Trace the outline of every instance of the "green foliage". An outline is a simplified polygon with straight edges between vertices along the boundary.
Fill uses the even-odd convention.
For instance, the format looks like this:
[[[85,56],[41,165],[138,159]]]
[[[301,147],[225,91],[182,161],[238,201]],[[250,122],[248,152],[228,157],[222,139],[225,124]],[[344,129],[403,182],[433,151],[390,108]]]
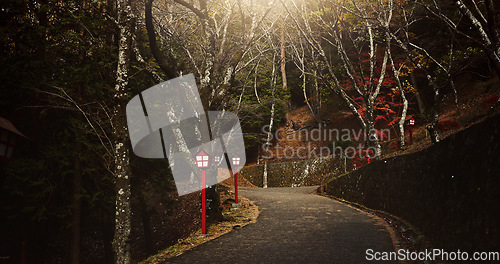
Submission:
[[[242,126],[244,133],[245,144],[248,152],[253,152],[262,142],[260,141],[264,136],[263,132],[268,130],[263,128],[269,125],[271,112],[272,102],[272,98],[268,98],[260,104],[247,105],[241,109],[239,115],[242,120]],[[286,101],[280,100],[276,100],[273,131],[275,131],[279,125],[283,124],[286,120]]]
[[[111,102],[117,51],[113,41],[115,25],[105,17],[103,5],[96,2],[80,1],[3,1],[0,5],[0,87],[2,94],[0,98],[0,116],[8,119],[29,138],[19,138],[13,161],[4,165],[0,172],[1,188],[0,214],[6,216],[2,224],[2,231],[6,241],[13,242],[4,248],[13,252],[20,239],[35,240],[38,249],[45,247],[59,235],[66,234],[73,224],[72,213],[74,197],[80,199],[82,206],[82,224],[91,230],[100,230],[113,219],[114,202],[114,186],[112,174],[107,170],[111,157],[101,142],[108,142],[104,133],[110,131],[107,103]],[[24,238],[6,229],[35,231],[42,237],[28,236]],[[82,179],[78,196],[74,191],[73,183],[79,172]],[[91,128],[87,120],[92,120],[97,130]],[[78,160],[81,165],[79,171],[74,170]]]

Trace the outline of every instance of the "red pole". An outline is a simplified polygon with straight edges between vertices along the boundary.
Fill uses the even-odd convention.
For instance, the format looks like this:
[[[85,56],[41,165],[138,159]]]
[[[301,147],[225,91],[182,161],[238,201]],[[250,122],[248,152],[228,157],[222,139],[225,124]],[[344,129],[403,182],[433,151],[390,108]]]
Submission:
[[[206,179],[205,170],[202,170],[202,234],[206,234]]]
[[[234,175],[235,192],[235,200],[237,204],[238,202],[238,184],[237,177],[238,173],[237,171]]]
[[[413,143],[412,130],[412,126],[409,126],[410,140],[409,145],[412,145]]]

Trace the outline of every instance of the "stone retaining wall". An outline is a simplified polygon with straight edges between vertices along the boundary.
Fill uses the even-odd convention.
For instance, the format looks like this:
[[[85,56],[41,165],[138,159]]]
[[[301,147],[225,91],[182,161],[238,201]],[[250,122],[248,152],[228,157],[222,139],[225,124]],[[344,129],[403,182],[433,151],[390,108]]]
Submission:
[[[500,247],[500,116],[496,116],[447,138],[438,144],[417,153],[396,157],[374,162],[360,169],[333,179],[324,185],[324,191],[328,194],[375,209],[384,211],[403,218],[421,230],[436,248],[452,250],[484,251],[488,250],[497,251]]]
[[[338,161],[331,156],[314,159],[279,163],[268,163],[268,187],[288,187],[305,186],[322,185],[330,175],[336,171],[338,167]],[[262,188],[263,182],[263,176],[264,166],[263,164],[243,168],[239,173],[253,184]]]

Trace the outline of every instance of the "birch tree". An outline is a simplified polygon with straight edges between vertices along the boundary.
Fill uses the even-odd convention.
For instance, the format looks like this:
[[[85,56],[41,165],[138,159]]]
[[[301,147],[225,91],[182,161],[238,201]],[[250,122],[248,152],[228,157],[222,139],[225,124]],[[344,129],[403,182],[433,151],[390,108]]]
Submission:
[[[387,35],[402,51],[408,59],[412,68],[421,71],[424,75],[427,82],[433,93],[433,105],[430,120],[430,124],[426,126],[430,136],[431,142],[436,143],[440,141],[440,136],[437,130],[440,114],[440,104],[442,96],[442,88],[447,85],[452,89],[454,96],[456,108],[459,112],[458,95],[453,78],[453,76],[465,67],[458,67],[454,60],[455,47],[454,42],[456,41],[452,31],[449,36],[444,36],[443,41],[448,42],[447,49],[447,53],[444,57],[440,54],[432,54],[429,48],[424,46],[424,43],[418,43],[415,36],[410,29],[412,25],[425,18],[418,16],[415,10],[418,5],[410,4],[404,5],[397,7],[393,3],[393,1],[389,1],[398,14],[398,19],[393,25],[384,27]],[[432,71],[430,66],[431,64],[437,67],[438,71]],[[438,83],[438,79],[445,79],[444,85]],[[413,72],[411,73],[412,81],[415,84]],[[400,71],[392,65],[393,71]],[[380,24],[383,24],[383,20],[377,19]],[[420,108],[421,99],[417,97]],[[428,65],[423,65],[426,60]],[[400,122],[400,130],[402,125]],[[399,77],[397,80],[400,83]],[[442,76],[440,76],[439,70]]]
[[[321,97],[319,89],[317,72],[318,66],[316,55],[312,49],[304,42],[303,38],[299,37],[295,39],[289,36],[291,40],[289,45],[291,50],[292,58],[295,65],[301,73],[302,83],[302,90],[305,102],[319,127],[323,126],[323,121],[321,117]],[[307,81],[309,76],[312,80],[314,85],[312,89]]]
[[[183,71],[192,72],[197,77],[200,96],[205,110],[227,110],[230,106],[230,91],[235,82],[236,74],[244,69],[253,65],[259,55],[254,55],[251,51],[254,42],[259,36],[256,32],[260,24],[266,17],[272,6],[267,4],[259,6],[252,1],[233,0],[219,1],[202,0],[192,1],[176,0],[172,1],[158,0],[147,0],[145,7],[145,25],[147,30],[151,51],[163,74],[168,78],[172,78],[183,73]],[[208,211],[210,218],[219,220],[222,216],[219,209],[217,187],[209,187],[207,193],[215,206],[210,206]],[[241,24],[234,21],[240,21],[241,17]]]
[[[268,165],[269,153],[269,149],[271,145],[272,130],[274,125],[274,121],[276,104],[276,98],[275,96],[277,79],[276,72],[276,55],[273,55],[272,64],[272,76],[271,93],[272,99],[271,112],[269,126],[269,130],[265,144],[265,149],[266,157],[264,162],[263,179],[263,188],[267,188],[268,186]]]
[[[128,99],[127,95],[132,44],[132,32],[134,21],[130,0],[117,0],[117,24],[119,32],[118,45],[118,60],[115,90],[114,95],[113,130],[112,134],[114,139],[114,172],[116,189],[115,230],[113,245],[115,253],[115,263],[124,264],[131,263],[130,253],[131,213],[130,197],[131,199],[130,177],[131,175],[129,161],[129,144],[126,115],[126,106]]]
[[[260,36],[257,31],[260,25],[266,18],[273,5],[269,4],[257,4],[252,1],[232,0],[220,1],[200,0],[194,1],[174,0],[173,3],[156,0],[155,2],[148,0],[146,7],[146,22],[152,50],[156,40],[151,31],[157,31],[161,45],[175,44],[179,51],[177,56],[182,57],[182,63],[188,66],[178,70],[188,70],[194,73],[198,80],[200,93],[204,106],[208,110],[220,110],[228,107],[227,100],[229,88],[234,85],[236,74],[247,67],[251,67],[257,58],[251,51],[254,44]],[[174,55],[175,51],[169,49],[161,53],[158,47],[154,48],[158,64],[165,65],[165,61],[171,61],[176,62],[180,59]],[[162,71],[169,75],[176,71],[163,66]],[[156,3],[159,12],[151,13],[151,5]],[[147,21],[155,17],[158,22],[153,26]],[[236,22],[241,20],[241,24]]]
[[[376,39],[377,26],[370,17],[369,11],[379,9],[384,5],[380,2],[373,4],[369,1],[362,1],[363,8],[359,7],[356,1],[352,1],[349,6],[339,4],[335,1],[318,2],[316,7],[313,3],[309,5],[304,1],[293,1],[290,9],[282,0],[282,3],[291,16],[299,32],[318,55],[327,72],[326,76],[322,76],[322,81],[336,93],[353,114],[367,134],[369,143],[375,148],[374,157],[380,158],[381,154],[380,138],[375,127],[374,110],[374,105],[383,83],[385,77],[388,58],[388,51],[383,51],[380,55],[377,42],[385,40]],[[331,56],[328,52],[333,48],[337,53],[343,66],[343,72],[349,79],[354,91],[363,98],[365,109],[358,109],[342,83]],[[345,19],[348,14],[355,14],[354,18],[359,26],[354,33]],[[367,66],[363,62],[362,53],[366,45],[369,50]],[[386,25],[392,20],[392,13],[387,13],[382,19]],[[377,66],[381,71],[376,71]]]
[[[462,0],[456,0],[452,1],[457,10],[460,12],[461,16],[457,16],[451,13],[444,8],[445,4],[437,1],[428,1],[417,0],[419,4],[423,5],[429,12],[448,26],[452,30],[458,34],[474,42],[477,46],[482,48],[494,65],[497,74],[500,78],[500,31],[498,27],[498,11],[495,7],[495,2],[492,0],[479,1],[473,0],[466,2]],[[468,22],[469,27],[464,27],[474,29],[471,31],[465,31],[461,25],[464,21]]]
[[[498,15],[498,11],[495,7],[495,2],[492,0],[479,1],[473,0],[466,2],[462,0],[457,0],[451,1],[462,16],[455,16],[445,9],[443,3],[436,1],[432,1],[415,0],[420,4],[424,6],[431,14],[440,20],[458,35],[462,36],[469,40],[484,51],[494,66],[497,76],[500,77],[500,30],[498,26],[499,20]],[[472,31],[465,31],[463,26],[464,20],[468,22],[468,28],[473,29]],[[493,109],[500,104],[500,98],[492,108]],[[498,2],[496,7],[498,9]]]
[[[400,120],[398,123],[400,135],[400,148],[403,148],[405,145],[405,131],[404,127],[405,125],[408,108],[408,101],[406,97],[404,88],[400,78],[400,74],[402,66],[401,65],[398,69],[395,63],[391,51],[391,37],[389,32],[385,32],[386,40],[388,57],[392,71],[394,75],[398,89],[401,95],[401,98],[403,103],[403,107]],[[388,27],[385,29],[389,31]]]

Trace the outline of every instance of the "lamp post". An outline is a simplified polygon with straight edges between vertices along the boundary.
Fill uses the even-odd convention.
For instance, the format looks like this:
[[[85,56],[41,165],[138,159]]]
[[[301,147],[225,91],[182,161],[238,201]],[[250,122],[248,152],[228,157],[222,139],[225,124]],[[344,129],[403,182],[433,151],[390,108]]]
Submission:
[[[219,166],[223,158],[221,159],[222,158],[218,155],[217,154],[214,158],[214,162],[215,162],[217,166]]]
[[[235,155],[232,159],[232,163],[234,166],[235,171],[234,176],[235,194],[235,200],[237,204],[238,202],[238,188],[237,173],[238,175],[237,168],[238,165],[239,167],[241,158],[237,155]]]
[[[196,164],[198,168],[202,169],[202,234],[206,234],[206,174],[205,170],[208,166],[209,161],[209,157],[202,149],[196,157]]]
[[[412,145],[413,143],[413,138],[412,133],[413,133],[412,129],[415,124],[415,120],[413,117],[409,119],[408,124],[409,128],[409,132],[410,138],[409,145]]]

